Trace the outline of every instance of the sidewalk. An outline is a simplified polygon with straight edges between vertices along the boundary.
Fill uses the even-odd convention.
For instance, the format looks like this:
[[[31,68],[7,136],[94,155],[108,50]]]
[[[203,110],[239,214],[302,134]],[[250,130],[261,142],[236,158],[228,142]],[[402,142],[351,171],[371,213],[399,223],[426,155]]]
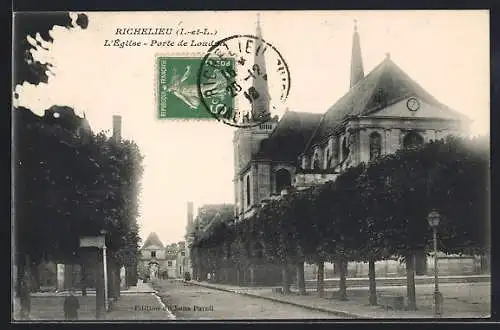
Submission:
[[[172,320],[176,318],[164,305],[148,283],[139,282],[137,286],[121,291],[120,297],[114,302],[110,303],[110,309],[101,320],[103,321],[138,320]],[[31,295],[31,310],[30,321],[64,321],[63,303],[67,292],[59,292],[55,293],[36,293]],[[77,292],[78,299],[80,304],[79,315],[79,321],[95,321],[96,299],[95,292],[88,292],[88,296],[81,296],[81,292]],[[13,298],[12,309],[12,321],[20,321],[20,305],[19,298]]]
[[[348,301],[341,301],[333,298],[335,290],[325,290],[325,298],[319,298],[314,290],[308,290],[306,295],[298,295],[295,290],[289,295],[273,293],[271,287],[240,287],[231,285],[215,284],[204,282],[191,281],[192,284],[209,288],[265,299],[329,313],[345,318],[362,318],[366,319],[379,318],[399,319],[412,318],[434,318],[432,306],[432,296],[433,286],[426,285],[416,286],[418,311],[404,311],[388,310],[380,306],[369,306],[368,301],[368,288],[356,288],[352,290],[348,289]],[[441,291],[444,296],[444,314],[441,318],[486,318],[490,316],[489,291],[490,284],[480,283],[467,285],[482,285],[481,290],[467,288],[459,291],[470,290],[468,295],[473,295],[472,291],[482,293],[472,301],[456,298],[457,294],[453,295],[449,292],[457,292],[457,284],[446,284],[441,286]],[[377,293],[397,292],[399,294],[406,296],[406,287],[377,287]],[[487,293],[487,301],[477,302],[482,300]],[[457,296],[468,296],[463,294]]]

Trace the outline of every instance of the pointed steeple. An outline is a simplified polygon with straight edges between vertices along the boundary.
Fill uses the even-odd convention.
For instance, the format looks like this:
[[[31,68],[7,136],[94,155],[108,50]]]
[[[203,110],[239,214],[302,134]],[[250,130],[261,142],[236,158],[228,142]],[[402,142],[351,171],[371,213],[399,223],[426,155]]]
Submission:
[[[260,24],[260,15],[258,12],[257,17],[256,39],[255,49],[254,66],[257,65],[261,75],[256,75],[253,79],[253,86],[259,95],[252,103],[252,109],[251,109],[253,120],[259,120],[268,116],[270,113],[269,105],[270,101],[270,97],[268,88],[266,67],[265,58],[266,45],[262,41],[262,32]]]
[[[361,53],[360,40],[359,35],[357,29],[357,19],[354,22],[354,29],[352,49],[351,65],[350,86],[351,87],[357,83],[364,78],[364,72],[362,58]]]

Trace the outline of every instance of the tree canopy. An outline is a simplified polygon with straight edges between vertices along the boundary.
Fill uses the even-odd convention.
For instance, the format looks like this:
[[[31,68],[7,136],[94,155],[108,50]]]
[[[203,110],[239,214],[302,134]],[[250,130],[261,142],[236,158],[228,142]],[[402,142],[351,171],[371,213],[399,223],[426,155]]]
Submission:
[[[110,252],[124,264],[133,261],[138,242],[138,196],[142,171],[142,156],[137,145],[131,141],[117,142],[102,133],[95,134],[90,131],[75,130],[81,119],[66,107],[59,107],[61,114],[70,111],[70,115],[61,115],[68,121],[54,122],[54,117],[49,115],[38,117],[25,108],[15,109],[14,132],[15,148],[13,157],[16,165],[14,169],[16,249],[21,262],[25,255],[29,255],[33,261],[44,259],[70,261],[78,255],[79,237],[84,236],[98,235],[101,229],[108,231],[107,242]]]
[[[60,26],[68,29],[75,28],[69,12],[36,13],[22,12],[14,14],[13,23],[13,43],[14,41],[13,50],[14,66],[13,70],[14,80],[14,87],[25,82],[36,85],[48,82],[48,76],[47,72],[54,66],[50,63],[42,63],[38,60],[34,59],[32,51],[41,48],[45,48],[40,40],[46,43],[51,43],[54,41],[49,31],[55,26]],[[87,15],[79,13],[75,21],[76,25],[85,30],[89,23]]]
[[[294,262],[302,257],[311,261],[344,258],[361,261],[378,260],[395,256],[404,258],[419,251],[428,251],[432,246],[432,232],[426,217],[431,210],[438,210],[441,216],[439,231],[440,250],[447,253],[485,253],[489,248],[489,148],[486,140],[482,138],[466,139],[451,136],[444,140],[434,141],[417,148],[399,150],[393,154],[385,155],[372,162],[349,168],[333,181],[304,190],[297,191],[293,190],[281,198],[268,200],[259,207],[254,216],[234,225],[221,224],[204,239],[214,248],[228,240],[233,242],[232,254],[237,258],[250,258],[260,253],[264,259],[277,263]],[[194,247],[202,247],[199,241],[195,242]]]

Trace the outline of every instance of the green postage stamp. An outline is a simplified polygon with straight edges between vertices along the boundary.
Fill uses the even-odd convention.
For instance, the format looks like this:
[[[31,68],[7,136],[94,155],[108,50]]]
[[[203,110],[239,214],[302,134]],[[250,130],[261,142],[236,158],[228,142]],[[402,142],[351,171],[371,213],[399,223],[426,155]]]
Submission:
[[[200,89],[198,88],[199,78],[199,72],[203,57],[202,55],[184,55],[180,56],[170,55],[158,55],[156,58],[156,65],[155,72],[157,79],[156,87],[157,111],[159,119],[215,119],[216,117],[210,113],[200,97]],[[226,85],[222,82],[212,87],[220,89],[218,95],[226,100],[226,102],[235,102],[228,90],[219,87]],[[234,59],[229,58],[219,62],[220,65],[230,66],[234,69]],[[205,76],[216,74],[219,68],[215,66],[207,69],[214,72],[204,72]]]

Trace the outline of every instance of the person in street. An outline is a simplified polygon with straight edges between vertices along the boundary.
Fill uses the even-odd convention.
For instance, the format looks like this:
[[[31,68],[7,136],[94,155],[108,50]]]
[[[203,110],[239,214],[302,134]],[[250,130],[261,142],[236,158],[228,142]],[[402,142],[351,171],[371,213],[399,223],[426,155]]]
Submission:
[[[30,288],[27,281],[23,279],[20,284],[20,295],[21,315],[21,319],[24,320],[29,320],[30,316],[31,303],[30,296]]]
[[[78,299],[74,294],[74,290],[72,289],[71,288],[69,296],[66,297],[64,301],[64,309],[65,319],[68,320],[77,320],[78,318],[78,310],[80,307]]]

